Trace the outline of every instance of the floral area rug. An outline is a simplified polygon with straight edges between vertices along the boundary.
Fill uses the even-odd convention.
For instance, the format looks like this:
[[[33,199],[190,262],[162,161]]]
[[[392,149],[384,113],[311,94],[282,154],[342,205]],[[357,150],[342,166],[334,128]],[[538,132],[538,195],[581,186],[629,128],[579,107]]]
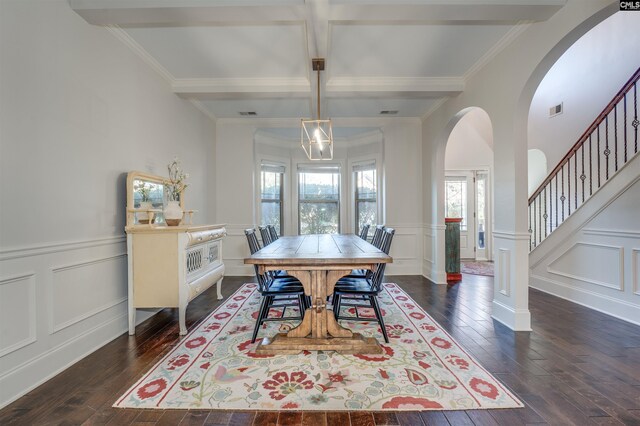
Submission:
[[[271,322],[261,330],[255,345],[250,342],[260,300],[255,284],[245,284],[196,328],[122,396],[113,407],[130,408],[255,410],[365,410],[369,411],[400,410],[455,410],[522,407],[522,403],[475,360],[396,284],[385,284],[379,299],[390,340],[390,344],[385,344],[376,322],[342,322],[345,326],[364,335],[376,337],[385,351],[380,355],[343,355],[333,351],[305,351],[299,354],[278,356],[258,355],[253,352],[260,338],[289,330],[296,322]],[[374,315],[369,308],[358,308],[361,315]],[[277,309],[272,309],[271,315],[281,314]]]
[[[487,276],[494,276],[494,262],[481,262],[465,261],[461,261],[461,272],[464,274],[480,275]]]

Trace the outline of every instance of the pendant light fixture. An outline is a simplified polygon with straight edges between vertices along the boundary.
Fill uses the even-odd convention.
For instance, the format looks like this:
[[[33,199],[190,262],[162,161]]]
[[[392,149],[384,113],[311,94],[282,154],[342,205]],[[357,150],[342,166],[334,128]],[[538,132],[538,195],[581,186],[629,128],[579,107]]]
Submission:
[[[333,159],[333,144],[332,125],[330,119],[322,120],[320,114],[320,71],[325,70],[325,62],[324,58],[312,58],[312,69],[317,72],[317,119],[313,120],[301,119],[301,144],[307,156],[311,160],[329,160]]]

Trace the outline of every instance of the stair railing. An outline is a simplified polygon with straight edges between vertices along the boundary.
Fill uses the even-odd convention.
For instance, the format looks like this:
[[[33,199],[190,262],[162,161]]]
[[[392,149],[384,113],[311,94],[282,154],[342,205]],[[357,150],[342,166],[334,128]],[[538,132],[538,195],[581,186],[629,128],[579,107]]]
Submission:
[[[590,197],[638,152],[638,135],[640,123],[638,112],[638,83],[640,72],[640,67],[589,127],[531,196],[528,201],[528,218],[530,238],[530,251],[536,247]]]

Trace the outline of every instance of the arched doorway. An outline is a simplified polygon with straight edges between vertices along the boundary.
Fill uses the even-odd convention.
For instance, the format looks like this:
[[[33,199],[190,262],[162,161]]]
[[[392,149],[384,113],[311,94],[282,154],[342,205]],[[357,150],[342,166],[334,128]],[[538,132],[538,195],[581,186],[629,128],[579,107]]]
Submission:
[[[493,167],[493,132],[490,118],[484,110],[475,106],[467,110],[451,131],[447,139],[445,152],[444,211],[445,217],[462,217],[460,228],[460,253],[462,259],[488,260],[492,258],[490,246],[492,222],[491,218],[492,208],[491,187],[490,183]]]

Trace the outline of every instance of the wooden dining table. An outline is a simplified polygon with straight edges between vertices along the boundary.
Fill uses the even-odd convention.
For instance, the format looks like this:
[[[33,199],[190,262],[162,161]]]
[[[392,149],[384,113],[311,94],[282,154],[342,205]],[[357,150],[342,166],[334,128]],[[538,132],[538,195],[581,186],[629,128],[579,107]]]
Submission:
[[[258,265],[260,274],[276,270],[285,270],[301,282],[307,295],[311,297],[311,307],[306,310],[302,322],[287,333],[279,333],[272,337],[263,339],[256,349],[256,353],[268,355],[298,353],[304,350],[333,350],[346,354],[360,353],[367,354],[378,354],[383,352],[376,338],[363,336],[340,325],[335,318],[332,310],[327,308],[327,297],[332,294],[336,283],[339,279],[352,273],[352,269],[364,269],[375,270],[377,264],[393,262],[391,257],[356,235],[324,234],[318,235],[283,236],[245,259],[245,264]]]

